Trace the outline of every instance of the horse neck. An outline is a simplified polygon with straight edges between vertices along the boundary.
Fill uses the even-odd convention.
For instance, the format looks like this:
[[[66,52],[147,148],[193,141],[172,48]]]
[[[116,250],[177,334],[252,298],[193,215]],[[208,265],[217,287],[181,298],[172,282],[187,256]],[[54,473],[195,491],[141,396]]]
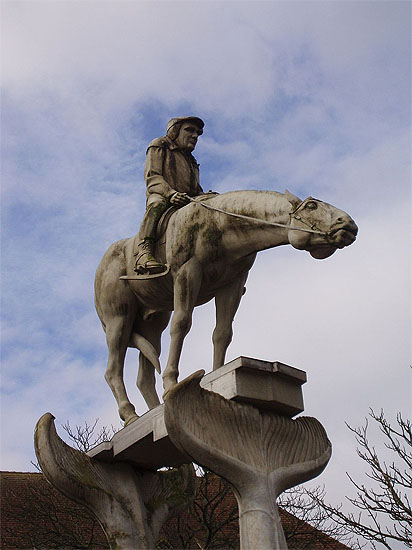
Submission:
[[[215,206],[220,209],[229,212],[268,222],[288,225],[291,206],[283,193],[264,191],[238,191],[223,194],[210,201],[211,206]],[[256,222],[221,214],[221,221],[225,226],[225,231],[235,233],[238,246],[247,253],[255,252],[288,243],[287,228],[270,226]]]

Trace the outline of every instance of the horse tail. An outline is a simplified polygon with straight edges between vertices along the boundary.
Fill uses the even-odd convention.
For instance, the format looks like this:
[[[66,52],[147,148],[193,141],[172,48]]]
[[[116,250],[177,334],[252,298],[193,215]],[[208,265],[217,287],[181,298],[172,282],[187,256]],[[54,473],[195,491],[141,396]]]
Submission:
[[[159,356],[153,345],[144,337],[138,333],[134,332],[131,336],[129,346],[137,349],[150,361],[159,374],[161,373],[161,369],[160,365]]]

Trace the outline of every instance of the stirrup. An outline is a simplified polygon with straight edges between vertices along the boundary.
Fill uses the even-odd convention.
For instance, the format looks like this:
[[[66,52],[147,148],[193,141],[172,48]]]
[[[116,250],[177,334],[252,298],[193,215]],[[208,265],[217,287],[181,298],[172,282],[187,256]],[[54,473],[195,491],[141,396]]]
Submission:
[[[147,269],[145,272],[141,273],[136,273],[133,275],[125,275],[120,277],[120,279],[127,280],[145,280],[152,279],[160,277],[162,277],[168,274],[170,270],[170,265],[166,264],[164,264],[164,270],[160,272],[156,273],[150,273]],[[143,267],[145,270],[144,266],[140,266]]]

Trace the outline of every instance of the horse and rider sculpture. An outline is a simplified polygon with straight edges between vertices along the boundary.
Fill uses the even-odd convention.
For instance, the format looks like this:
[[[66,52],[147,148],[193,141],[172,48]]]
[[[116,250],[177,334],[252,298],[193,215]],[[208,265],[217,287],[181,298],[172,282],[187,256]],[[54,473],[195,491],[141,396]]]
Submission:
[[[164,396],[177,383],[179,362],[184,340],[191,327],[193,308],[215,298],[216,323],[212,338],[214,351],[213,370],[224,365],[226,352],[232,338],[232,323],[242,297],[247,277],[258,251],[289,244],[298,249],[308,251],[314,258],[322,259],[355,242],[358,228],[349,215],[329,204],[311,197],[302,200],[289,192],[257,191],[237,191],[220,194],[204,193],[200,186],[198,166],[192,154],[205,124],[198,117],[179,117],[169,121],[166,136],[153,140],[148,148],[145,169],[147,189],[147,210],[138,236],[115,242],[109,247],[97,269],[95,283],[95,299],[96,309],[106,334],[109,356],[105,377],[117,401],[120,417],[128,424],[138,417],[127,395],[123,374],[125,355],[128,348],[136,348],[140,351],[137,385],[150,410],[160,404],[155,387],[155,370],[160,371],[161,336],[173,314],[170,327],[171,338],[167,366],[163,373]],[[163,237],[156,241],[158,222],[170,206],[176,207],[169,217]]]

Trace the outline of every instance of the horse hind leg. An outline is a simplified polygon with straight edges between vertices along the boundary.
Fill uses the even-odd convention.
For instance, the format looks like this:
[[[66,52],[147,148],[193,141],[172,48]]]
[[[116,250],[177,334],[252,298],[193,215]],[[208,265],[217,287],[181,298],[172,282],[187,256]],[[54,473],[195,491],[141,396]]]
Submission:
[[[161,404],[155,388],[155,377],[154,368],[151,362],[140,351],[139,358],[139,368],[137,380],[137,386],[143,397],[149,409],[154,408]]]
[[[124,362],[131,328],[126,326],[125,319],[119,316],[106,325],[106,336],[109,353],[108,364],[105,374],[105,378],[112,391],[118,405],[119,415],[126,425],[134,420],[138,418],[135,408],[128,398],[124,382]]]
[[[160,404],[159,398],[155,388],[155,366],[160,374],[160,364],[158,360],[161,349],[161,336],[169,321],[170,317],[170,312],[157,312],[150,319],[145,321],[141,320],[137,328],[141,336],[151,345],[152,349],[156,356],[153,360],[150,360],[150,355],[143,349],[141,345],[135,345],[140,349],[139,360],[139,368],[137,380],[137,386],[150,410]],[[135,344],[138,344],[136,333],[131,337]]]

